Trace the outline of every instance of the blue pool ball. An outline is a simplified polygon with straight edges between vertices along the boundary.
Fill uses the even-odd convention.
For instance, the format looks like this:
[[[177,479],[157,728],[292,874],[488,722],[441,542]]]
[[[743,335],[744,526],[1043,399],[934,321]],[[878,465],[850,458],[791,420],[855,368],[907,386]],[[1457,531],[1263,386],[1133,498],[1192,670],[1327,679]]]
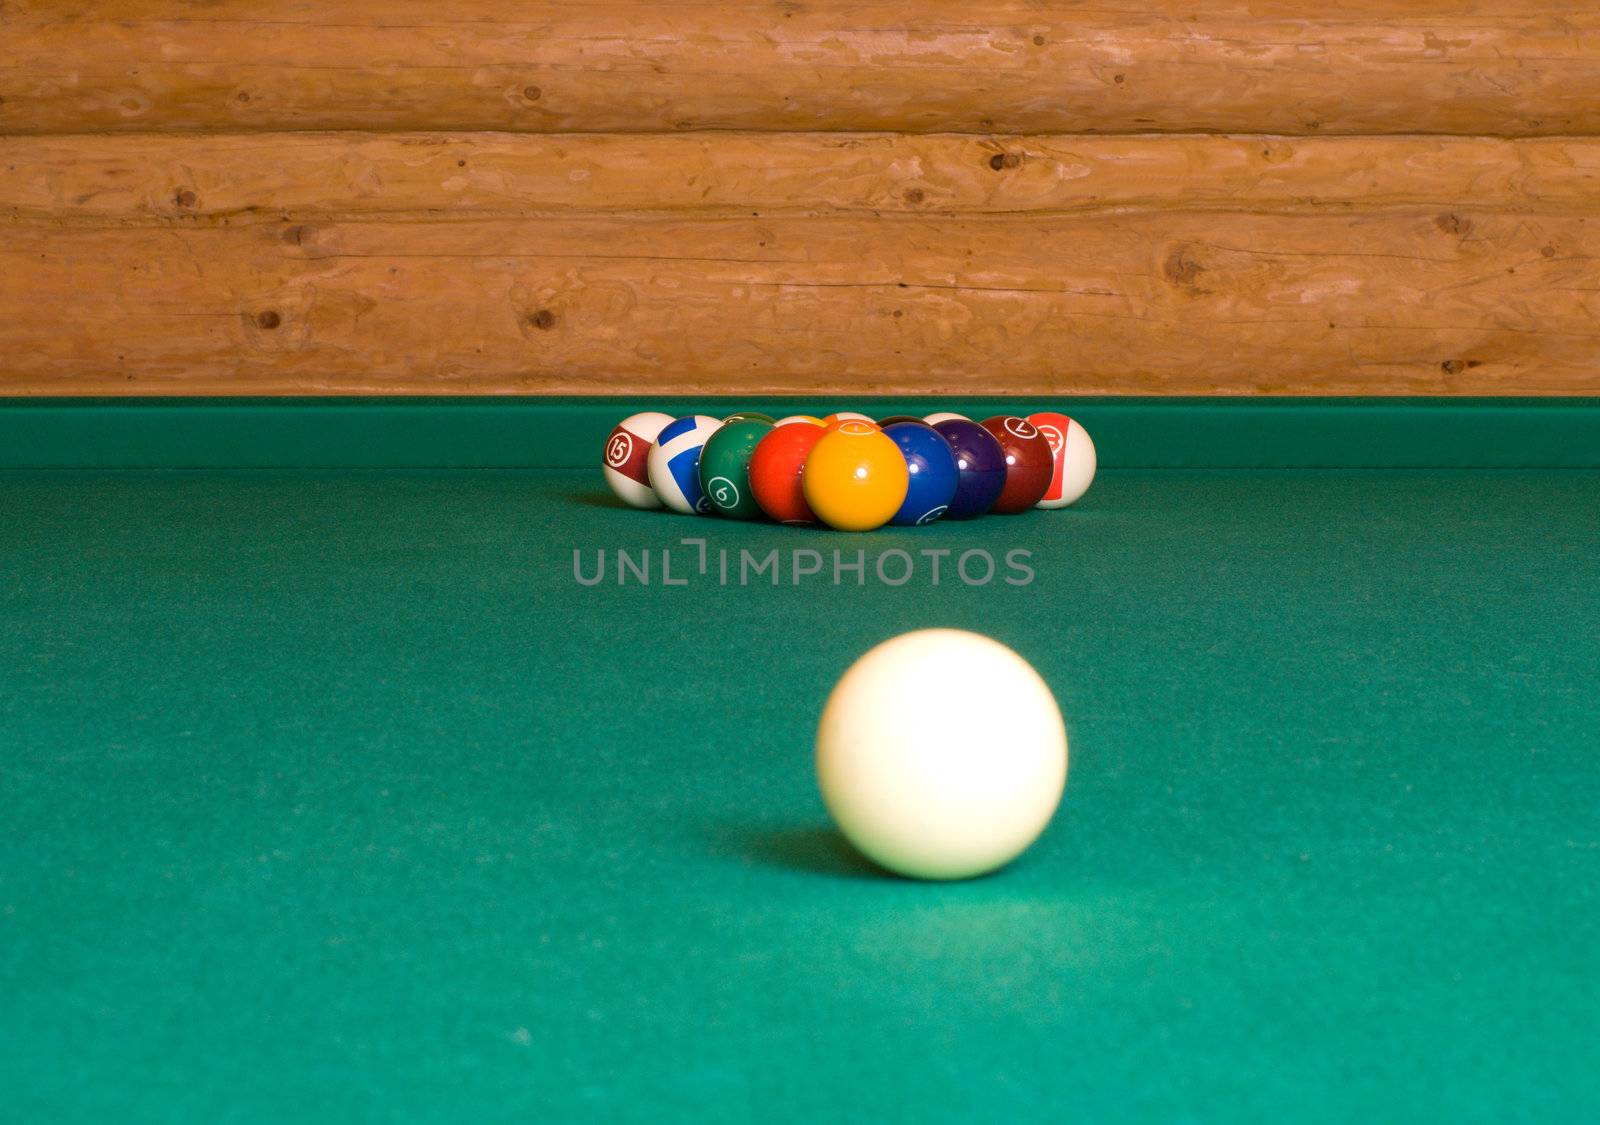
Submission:
[[[945,439],[931,427],[919,421],[913,420],[889,425],[882,431],[899,447],[907,462],[909,481],[906,499],[890,521],[891,525],[908,526],[930,523],[943,515],[956,494],[959,476],[954,455]]]
[[[1005,486],[1007,469],[1005,454],[998,441],[981,424],[965,419],[948,419],[937,423],[933,427],[947,443],[954,454],[959,478],[955,494],[945,514],[947,519],[971,519],[982,515],[992,508]]]

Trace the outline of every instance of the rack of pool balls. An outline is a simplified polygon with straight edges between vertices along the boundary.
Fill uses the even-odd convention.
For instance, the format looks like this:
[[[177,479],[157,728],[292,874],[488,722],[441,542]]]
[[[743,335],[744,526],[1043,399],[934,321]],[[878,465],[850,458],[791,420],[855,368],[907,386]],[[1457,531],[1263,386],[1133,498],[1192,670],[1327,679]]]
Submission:
[[[748,519],[766,518],[792,525],[824,524],[840,530],[865,531],[886,525],[913,526],[944,519],[971,519],[990,512],[1014,514],[1034,508],[1055,509],[1074,504],[1088,489],[1096,470],[1095,446],[1080,425],[1064,414],[998,415],[978,423],[960,414],[900,415],[878,419],[847,411],[822,417],[797,415],[776,419],[757,412],[739,412],[721,419],[699,414],[675,419],[663,413],[645,412],[626,417],[608,436],[603,455],[604,476],[615,494],[632,507]]]

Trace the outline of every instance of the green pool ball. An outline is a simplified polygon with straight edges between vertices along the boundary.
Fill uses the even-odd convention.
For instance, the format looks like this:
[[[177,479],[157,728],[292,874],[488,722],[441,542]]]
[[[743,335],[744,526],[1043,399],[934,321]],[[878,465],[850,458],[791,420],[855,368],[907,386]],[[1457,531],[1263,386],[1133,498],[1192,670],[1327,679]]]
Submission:
[[[750,486],[749,465],[756,446],[773,427],[769,422],[746,418],[726,422],[706,443],[700,457],[699,478],[704,495],[716,514],[735,519],[757,519],[763,514]]]
[[[740,411],[723,418],[724,423],[749,420],[764,422],[770,425],[776,420],[771,416],[764,413],[752,411]]]

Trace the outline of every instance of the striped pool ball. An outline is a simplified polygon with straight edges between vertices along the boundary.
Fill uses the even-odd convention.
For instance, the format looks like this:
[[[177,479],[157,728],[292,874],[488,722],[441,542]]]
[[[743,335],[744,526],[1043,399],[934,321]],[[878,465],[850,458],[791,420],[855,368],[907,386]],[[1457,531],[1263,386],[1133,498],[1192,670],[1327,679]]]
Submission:
[[[757,519],[762,513],[751,488],[749,473],[751,458],[760,441],[773,429],[770,423],[755,419],[745,418],[726,422],[707,440],[700,457],[698,469],[701,488],[715,514],[736,519]]]
[[[1031,414],[1028,420],[1042,432],[1050,445],[1053,458],[1053,477],[1037,507],[1047,509],[1058,509],[1075,503],[1088,490],[1096,474],[1097,458],[1094,444],[1082,426],[1066,415],[1052,412]]]
[[[765,413],[753,411],[740,411],[726,416],[723,420],[724,424],[736,421],[751,420],[764,422],[770,425],[774,423],[773,417]]]
[[[935,412],[926,416],[921,420],[930,425],[936,426],[941,422],[950,420],[971,421],[967,416],[951,412]]]
[[[822,420],[825,427],[834,428],[845,422],[853,421],[866,423],[876,429],[879,425],[868,415],[856,412],[837,412],[827,416]]]
[[[970,420],[954,418],[937,422],[933,427],[948,443],[955,457],[958,471],[958,483],[956,492],[945,515],[946,519],[972,519],[990,511],[1005,485],[1006,475],[1005,455],[996,439],[982,426]]]
[[[899,447],[870,421],[846,420],[827,429],[808,455],[802,474],[802,486],[806,502],[821,521],[841,531],[867,531],[884,525],[897,513],[908,492],[908,467]]]
[[[908,467],[908,486],[905,500],[889,523],[898,526],[914,526],[932,522],[944,514],[955,494],[959,479],[955,458],[948,443],[936,430],[917,419],[885,426],[883,431],[900,449]]]
[[[710,504],[703,494],[698,477],[698,465],[703,446],[722,424],[718,419],[700,414],[677,419],[662,429],[648,458],[648,475],[651,486],[667,508],[683,514],[710,512]]]
[[[762,438],[752,455],[749,468],[751,489],[759,506],[772,519],[784,524],[809,524],[817,522],[817,517],[806,502],[802,482],[803,469],[811,451],[828,431],[819,424],[799,421],[780,424]]]
[[[662,502],[650,486],[648,475],[648,456],[660,432],[673,421],[671,416],[657,412],[640,412],[627,417],[612,430],[605,443],[603,454],[603,469],[606,482],[616,496],[631,507],[642,509],[660,508]]]
[[[1006,482],[992,510],[1001,514],[1016,514],[1033,508],[1045,494],[1054,472],[1054,463],[1049,443],[1041,431],[1025,418],[1011,415],[1002,415],[985,419],[982,425],[999,443],[1005,456],[1006,466]]]
[[[780,427],[795,422],[803,422],[818,427],[823,427],[826,423],[819,417],[799,414],[782,417],[773,424]]]

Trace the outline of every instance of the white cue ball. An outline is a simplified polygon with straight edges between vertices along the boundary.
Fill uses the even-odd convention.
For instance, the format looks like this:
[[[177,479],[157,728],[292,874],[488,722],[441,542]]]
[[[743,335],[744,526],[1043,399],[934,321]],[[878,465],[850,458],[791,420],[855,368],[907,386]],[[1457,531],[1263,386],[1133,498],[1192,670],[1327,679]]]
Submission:
[[[823,801],[844,835],[866,856],[887,869],[915,879],[967,879],[996,870],[1024,852],[1044,831],[1063,795],[1068,763],[1067,739],[1061,713],[1048,686],[1027,662],[1000,642],[962,630],[932,629],[903,634],[873,648],[850,667],[829,696],[817,733],[816,764]]]

